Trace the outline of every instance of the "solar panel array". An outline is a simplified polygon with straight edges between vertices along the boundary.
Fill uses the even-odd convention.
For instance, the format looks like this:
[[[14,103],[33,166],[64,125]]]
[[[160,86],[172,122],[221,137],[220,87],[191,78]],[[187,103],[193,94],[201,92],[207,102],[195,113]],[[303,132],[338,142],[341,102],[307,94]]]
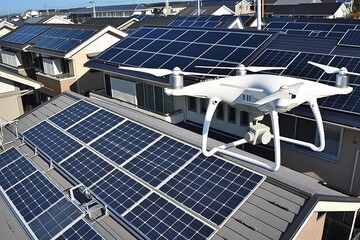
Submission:
[[[284,70],[277,71],[274,73],[304,78],[335,86],[336,78],[336,74],[328,74],[319,68],[309,64],[308,61],[311,61],[339,68],[344,67],[349,71],[360,73],[360,58],[339,56],[330,54],[325,54],[293,51],[273,49],[267,49],[250,64],[254,66],[269,66],[288,67]],[[359,99],[360,93],[360,77],[349,75],[349,84],[353,87],[353,91],[349,94],[345,95],[339,95],[318,99],[319,106],[326,108],[359,114],[360,112],[360,103]]]
[[[182,16],[178,16],[178,17],[168,24],[168,26],[185,27],[199,27],[214,28],[218,27],[221,23],[221,21],[223,18],[223,16],[188,16],[186,17]]]
[[[82,218],[82,213],[80,209],[65,197],[63,193],[31,163],[29,159],[22,155],[17,147],[13,147],[0,153],[0,161],[2,164],[0,167],[0,174],[1,178],[0,185],[0,191],[7,201],[11,202],[10,206],[12,206],[18,215],[18,219],[24,223],[27,228],[26,230],[30,235],[39,239],[50,239],[54,237],[60,232],[67,229],[77,221]],[[82,220],[84,225],[92,229],[93,235],[99,239],[103,239],[89,224]],[[79,233],[80,238],[86,235]]]
[[[69,137],[82,146],[76,150],[58,150],[66,155],[61,161],[54,161],[55,166],[75,182],[84,184],[94,196],[106,204],[112,213],[121,218],[137,231],[140,235],[152,239],[192,239],[205,239],[214,234],[216,230],[232,215],[260,184],[264,180],[264,176],[219,158],[206,158],[202,156],[199,150],[187,144],[143,126],[124,117],[112,113],[102,108],[96,107],[92,108],[87,101],[81,100],[46,120],[21,134],[25,142],[38,149],[39,154],[49,161],[49,154],[41,150],[45,144],[33,143],[32,132],[40,126],[46,126],[50,129],[62,129],[65,142]],[[103,122],[100,126],[112,125],[104,131],[94,130],[95,134],[90,142],[81,140],[82,136],[72,133],[73,129],[98,115],[100,117],[104,115],[105,110],[107,118],[101,118]],[[87,109],[79,112],[79,117],[72,109]],[[47,137],[39,137],[37,141],[48,141]],[[78,120],[65,125],[66,119]],[[111,121],[118,118],[118,122]],[[74,232],[69,230],[69,235]]]
[[[23,44],[29,41],[36,36],[49,28],[48,26],[27,25],[25,26],[24,26],[11,32],[2,38],[3,41],[18,44]]]
[[[41,34],[37,35],[38,36],[31,41],[35,48],[40,48],[48,50],[58,51],[62,52],[66,52],[72,48],[79,44],[88,38],[97,31],[93,29],[85,29],[66,27],[49,27],[49,29]]]
[[[234,67],[243,61],[269,38],[272,34],[264,32],[258,32],[234,31],[215,29],[174,28],[164,27],[144,27],[125,38],[117,43],[92,60],[93,61],[101,64],[105,70],[108,66],[112,67],[122,65],[173,69],[175,67],[179,67],[183,70],[188,71],[221,74],[228,74],[232,71],[215,69],[206,69],[196,68],[197,65],[222,66],[227,66]]]
[[[349,46],[356,47],[360,47],[360,30],[348,30],[342,38],[339,43],[339,45]]]
[[[297,21],[295,22],[291,20],[287,21],[281,21],[273,20],[269,22],[265,29],[268,30],[280,30],[289,34],[307,36],[319,36],[335,38],[340,39],[344,34],[346,32],[350,29],[357,29],[358,25],[356,24],[329,23],[311,22],[303,22]]]

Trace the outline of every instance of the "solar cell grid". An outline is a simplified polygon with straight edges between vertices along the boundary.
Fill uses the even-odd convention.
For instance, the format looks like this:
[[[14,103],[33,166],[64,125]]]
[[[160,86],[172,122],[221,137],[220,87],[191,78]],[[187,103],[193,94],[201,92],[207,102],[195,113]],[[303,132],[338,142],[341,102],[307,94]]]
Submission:
[[[20,157],[10,164],[0,170],[0,186],[5,190],[6,190],[14,185],[29,175],[37,171],[37,169],[24,157]]]
[[[114,167],[86,148],[85,148],[80,151],[64,161],[60,165],[76,179],[78,180],[78,182],[83,184],[87,187],[90,187],[94,183],[114,169]]]
[[[338,44],[341,45],[357,47],[360,47],[360,30],[348,30],[343,37],[339,42]]]
[[[63,195],[50,181],[41,174],[33,174],[26,178],[6,191],[6,193],[12,202],[26,222],[29,222],[40,214],[46,209],[59,200]]]
[[[20,44],[23,44],[28,41],[35,37],[35,36],[48,28],[47,26],[25,26],[13,32],[3,38],[3,40],[8,42]]]
[[[23,133],[23,136],[27,142],[31,144],[35,148],[43,154],[47,153],[44,157],[51,158],[47,160],[52,160],[58,163],[59,162],[74,152],[82,147],[82,145],[45,121],[32,128]]]
[[[8,149],[7,150],[0,153],[0,169],[2,168],[8,164],[21,157],[22,155],[20,153],[15,147],[10,147],[12,148]]]
[[[125,215],[125,217],[130,223],[141,231],[144,235],[150,239],[179,239],[183,240],[188,239],[206,239],[211,236],[214,230],[210,227],[174,205],[155,193],[152,193],[149,197],[144,200],[138,205]]]
[[[50,239],[78,218],[80,217],[81,213],[79,209],[72,203],[67,200],[66,198],[62,198],[62,199],[46,211],[29,223],[30,227],[35,234],[38,239],[42,239],[46,240]]]
[[[264,177],[258,174],[215,157],[211,157],[207,158],[200,154],[189,164],[160,188],[160,190],[184,205],[189,208],[218,225],[221,225],[227,217],[229,217],[232,213],[250,194],[260,184]]]
[[[122,164],[128,159],[140,151],[161,135],[154,131],[130,121],[126,121],[103,136],[91,144],[90,146],[114,162],[118,164]]]
[[[165,136],[160,139],[139,155],[126,164],[124,168],[128,170],[151,185],[155,187],[177,170],[182,166],[196,154],[200,151],[187,145]]]
[[[150,190],[146,187],[127,175],[120,171],[116,169],[116,170],[99,181],[93,185],[90,189],[116,212],[120,215],[132,206],[149,192]]]
[[[93,240],[99,240],[103,239],[101,235],[96,231],[87,223],[82,219],[81,219],[69,228],[61,235],[55,240],[63,240],[72,239],[76,240],[80,239]]]
[[[99,108],[85,101],[79,101],[74,104],[49,118],[49,120],[57,125],[62,128],[65,129],[69,127],[90,114],[99,109]]]
[[[85,143],[88,143],[108,130],[113,127],[117,124],[124,120],[124,118],[103,109],[99,110],[85,119],[77,123],[67,130],[71,134],[77,138]]]

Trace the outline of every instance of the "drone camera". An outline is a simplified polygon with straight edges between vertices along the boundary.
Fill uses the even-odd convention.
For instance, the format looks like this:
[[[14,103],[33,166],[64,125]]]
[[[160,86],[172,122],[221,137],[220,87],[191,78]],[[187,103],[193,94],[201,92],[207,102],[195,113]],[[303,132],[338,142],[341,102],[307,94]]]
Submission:
[[[270,132],[270,128],[264,124],[258,123],[257,124],[249,126],[249,130],[248,131],[245,135],[245,139],[246,141],[251,143],[254,145],[259,143],[264,144],[268,144],[270,141],[272,137],[271,133]]]

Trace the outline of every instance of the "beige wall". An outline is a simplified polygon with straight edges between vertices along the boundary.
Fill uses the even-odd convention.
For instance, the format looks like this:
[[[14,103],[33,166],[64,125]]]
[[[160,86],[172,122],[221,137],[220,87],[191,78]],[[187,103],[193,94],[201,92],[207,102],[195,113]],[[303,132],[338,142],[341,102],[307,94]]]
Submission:
[[[356,131],[355,129],[344,129],[342,139],[339,159],[338,162],[333,162],[298,151],[284,147],[282,147],[282,163],[286,166],[320,180],[326,181],[328,185],[336,188],[346,193],[350,193],[350,188],[357,150],[360,149],[360,131]],[[360,160],[356,169],[353,187],[351,194],[358,196],[360,192]]]
[[[0,94],[0,117],[5,119],[9,121],[14,119],[18,117],[23,114],[23,107],[19,91],[19,89],[14,90],[16,91],[7,92],[9,93],[4,93]]]
[[[306,223],[306,224],[302,229],[296,239],[297,240],[321,240],[323,235],[325,219],[326,214],[324,214],[318,218],[318,213],[314,212],[310,218]]]
[[[75,77],[70,78],[62,79],[61,80],[56,78],[44,75],[40,73],[37,73],[37,81],[43,84],[46,87],[41,88],[40,91],[50,96],[55,96],[59,94],[64,91],[70,90],[70,87],[74,85],[76,81]]]

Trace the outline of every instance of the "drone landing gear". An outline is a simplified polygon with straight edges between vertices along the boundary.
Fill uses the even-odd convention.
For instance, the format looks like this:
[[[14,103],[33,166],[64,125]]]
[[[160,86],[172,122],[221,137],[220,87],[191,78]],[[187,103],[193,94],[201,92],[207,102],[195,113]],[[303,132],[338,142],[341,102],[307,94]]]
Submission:
[[[320,113],[316,100],[309,101],[310,106],[315,117],[317,124],[318,133],[320,138],[320,146],[318,147],[313,144],[280,136],[278,114],[275,110],[269,112],[271,118],[273,135],[270,132],[270,128],[263,124],[257,122],[249,127],[249,131],[244,138],[236,141],[215,147],[208,151],[207,148],[208,133],[213,115],[217,107],[221,100],[215,97],[216,98],[210,98],[209,103],[205,117],[204,122],[202,136],[202,151],[205,156],[211,156],[218,152],[240,160],[242,160],[261,167],[271,171],[276,171],[280,168],[281,162],[280,140],[308,147],[315,151],[321,151],[324,149],[325,143],[324,129]],[[275,162],[266,163],[256,159],[227,150],[227,149],[235,147],[246,143],[250,143],[254,144],[261,143],[265,144],[269,143],[271,138],[273,138]]]

